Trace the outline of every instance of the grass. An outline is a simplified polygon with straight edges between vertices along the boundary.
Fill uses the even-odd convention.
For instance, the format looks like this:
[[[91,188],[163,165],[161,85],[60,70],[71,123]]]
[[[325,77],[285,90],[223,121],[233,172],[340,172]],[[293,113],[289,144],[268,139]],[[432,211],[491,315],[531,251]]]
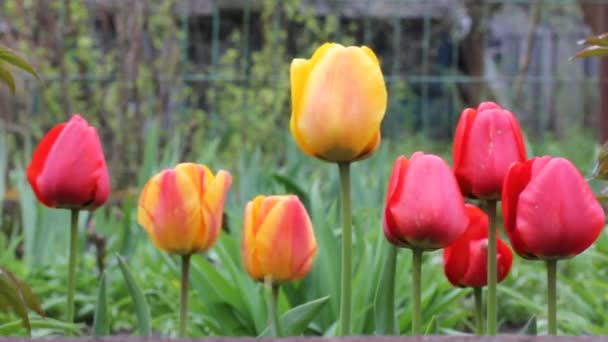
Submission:
[[[319,245],[319,253],[311,274],[300,283],[283,286],[279,301],[280,311],[326,296],[331,300],[305,330],[306,334],[331,335],[335,333],[339,302],[339,224],[337,167],[306,157],[287,136],[285,156],[276,156],[258,151],[219,153],[217,144],[208,144],[194,161],[207,164],[214,170],[225,168],[232,172],[234,180],[226,205],[227,224],[221,238],[208,254],[193,256],[189,337],[216,336],[259,336],[266,328],[266,310],[263,289],[247,277],[241,265],[240,234],[245,203],[258,194],[298,193],[311,214]],[[81,335],[90,335],[101,270],[106,272],[108,306],[112,334],[133,333],[136,329],[135,310],[117,264],[117,254],[125,258],[150,305],[153,332],[170,336],[177,330],[179,287],[178,258],[157,251],[136,222],[137,194],[127,194],[92,214],[81,215],[81,262],[77,271],[76,314],[78,324],[71,326]],[[48,319],[34,318],[34,337],[60,334],[66,323],[61,322],[64,314],[69,212],[47,209],[37,203],[24,177],[23,166],[28,153],[24,152],[14,162],[6,188],[18,189],[20,220],[11,219],[7,213],[1,226],[21,229],[6,229],[13,234],[0,233],[0,262],[31,285],[41,300]],[[398,154],[409,155],[416,150],[437,153],[451,161],[450,145],[414,136],[394,141],[385,141],[373,158],[353,164],[354,275],[353,334],[374,334],[374,297],[387,245],[381,229],[381,212],[392,163]],[[608,334],[608,313],[607,307],[608,238],[603,234],[594,246],[578,257],[558,264],[558,327],[562,334]],[[473,299],[471,290],[452,287],[443,275],[441,252],[425,253],[423,269],[423,330],[436,333],[470,333],[473,329]],[[498,288],[500,331],[518,332],[532,316],[538,318],[539,331],[545,331],[545,274],[542,262],[532,262],[516,257],[511,274]],[[548,138],[541,144],[534,144],[530,152],[536,155],[549,154],[568,157],[587,175],[592,167],[596,149],[593,138],[576,131],[566,142]],[[399,332],[407,335],[411,325],[409,286],[410,252],[402,249],[398,254],[395,298]],[[178,141],[163,149],[152,135],[145,149],[144,162],[133,184],[141,186],[150,175],[177,162],[174,157]],[[25,335],[25,330],[15,323],[16,317],[0,313],[0,335]],[[6,168],[5,145],[0,140],[0,171]]]

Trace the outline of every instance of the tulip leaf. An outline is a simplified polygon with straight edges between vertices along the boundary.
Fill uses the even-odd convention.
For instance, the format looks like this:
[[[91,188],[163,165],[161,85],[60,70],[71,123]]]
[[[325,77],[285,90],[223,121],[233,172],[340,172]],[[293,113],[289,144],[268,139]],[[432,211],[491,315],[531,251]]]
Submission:
[[[97,301],[95,310],[93,326],[93,334],[95,337],[108,336],[109,334],[109,322],[107,305],[106,286],[106,281],[105,272],[103,272],[100,277],[97,297]]]
[[[432,316],[431,320],[427,326],[424,335],[434,335],[438,333],[438,325],[437,321],[436,316]]]
[[[142,290],[138,285],[124,260],[119,256],[117,256],[118,263],[122,273],[134,306],[135,307],[136,315],[138,322],[137,330],[139,331],[140,336],[147,337],[151,335],[151,320],[149,307]]]
[[[39,329],[54,330],[60,332],[70,331],[75,333],[79,331],[83,328],[83,325],[81,324],[68,323],[60,321],[47,318],[42,319],[38,318],[34,318],[30,320],[31,328]],[[0,325],[0,336],[4,336],[17,334],[21,328],[22,324],[21,319],[16,321],[9,322]]]
[[[1,270],[0,271],[0,308],[3,311],[13,312],[20,318],[21,322],[31,336],[31,326],[27,310],[26,304],[17,285],[11,276],[7,273]]]
[[[603,33],[603,34],[596,36],[592,36],[578,42],[579,44],[584,45],[591,45],[608,46],[608,33]]]
[[[283,330],[283,336],[297,336],[302,334],[309,325],[319,314],[329,300],[329,296],[316,299],[293,308],[281,315],[280,319]],[[267,328],[261,333],[260,337],[269,337],[271,332],[269,328]]]
[[[0,60],[4,61],[7,63],[17,67],[29,73],[39,79],[38,75],[32,66],[27,62],[25,58],[21,57],[11,50],[5,47],[0,47]]]
[[[537,334],[537,321],[536,316],[532,316],[527,322],[524,327],[520,330],[520,334],[525,335],[529,335],[536,336]]]
[[[374,307],[375,313],[375,326],[377,335],[395,335],[397,324],[395,314],[395,295],[394,291],[395,285],[395,276],[397,252],[397,247],[386,242],[386,254],[384,264],[376,290]]]
[[[594,45],[586,48],[578,52],[573,58],[595,57],[603,57],[608,56],[608,47],[602,46]]]
[[[293,180],[286,176],[278,173],[273,173],[272,177],[276,182],[280,184],[284,187],[286,191],[294,194],[298,196],[307,210],[310,211],[310,200],[308,195],[304,189],[293,181]]]
[[[0,80],[2,80],[9,88],[14,95],[16,88],[15,82],[14,78],[11,73],[8,69],[6,65],[7,64],[0,61]]]
[[[15,285],[18,289],[23,300],[27,308],[31,309],[37,313],[41,316],[46,316],[40,302],[39,298],[35,295],[33,291],[26,283],[19,279],[15,276],[9,271],[4,268],[0,267],[0,273],[4,273],[10,277]]]

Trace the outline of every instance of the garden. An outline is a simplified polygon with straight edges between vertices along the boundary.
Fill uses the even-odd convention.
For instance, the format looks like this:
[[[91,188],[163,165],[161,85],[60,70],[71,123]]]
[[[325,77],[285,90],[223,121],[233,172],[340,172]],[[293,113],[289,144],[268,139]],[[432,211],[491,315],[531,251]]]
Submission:
[[[381,1],[364,16],[355,15],[359,1],[342,2],[277,1],[127,1],[113,5],[108,1],[9,1],[0,2],[8,30],[0,35],[0,247],[0,337],[159,337],[180,338],[249,337],[255,338],[432,335],[608,335],[608,238],[604,232],[608,149],[601,144],[608,136],[608,75],[608,29],[589,16],[608,12],[608,3],[533,2],[475,4],[465,1]],[[527,23],[513,77],[507,75],[507,57],[496,54],[512,40],[501,21],[519,16]],[[440,13],[452,9],[470,20],[466,33]],[[546,46],[553,50],[551,77],[542,76]],[[586,27],[577,39],[550,30]]]

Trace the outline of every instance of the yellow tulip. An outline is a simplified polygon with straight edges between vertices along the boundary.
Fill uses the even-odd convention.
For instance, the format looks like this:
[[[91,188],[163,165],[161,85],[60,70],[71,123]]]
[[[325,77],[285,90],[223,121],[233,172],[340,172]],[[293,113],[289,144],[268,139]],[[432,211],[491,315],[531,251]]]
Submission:
[[[184,255],[188,255],[209,249],[215,242],[219,235],[222,223],[224,204],[227,192],[231,184],[231,175],[226,171],[220,170],[215,177],[206,166],[192,163],[178,164],[174,169],[167,169],[152,177],[143,188],[139,201],[138,210],[138,222],[145,229],[156,246],[163,251]]]
[[[245,268],[247,272],[253,279],[261,281],[268,277],[275,283],[298,280],[306,276],[312,267],[313,260],[317,252],[317,245],[311,221],[303,205],[297,196],[290,195],[284,196],[258,196],[246,205],[242,245],[242,255]]]
[[[348,162],[367,158],[378,148],[381,140],[380,127],[387,105],[387,91],[378,59],[372,50],[367,47],[344,46],[333,43],[326,43],[315,51],[311,59],[293,59],[290,72],[292,108],[290,128],[296,142],[305,153],[329,162]]]

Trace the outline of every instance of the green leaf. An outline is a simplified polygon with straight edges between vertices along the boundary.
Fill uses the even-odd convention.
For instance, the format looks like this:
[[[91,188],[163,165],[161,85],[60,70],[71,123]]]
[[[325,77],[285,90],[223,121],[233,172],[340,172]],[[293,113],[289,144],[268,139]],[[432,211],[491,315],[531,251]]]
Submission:
[[[329,296],[319,298],[293,308],[281,315],[280,319],[283,330],[283,334],[286,336],[297,336],[302,334],[309,325],[318,315],[325,305],[329,300]],[[268,327],[261,333],[260,337],[270,337],[270,330]]]
[[[139,331],[140,336],[147,337],[151,335],[150,312],[149,307],[142,290],[138,285],[124,260],[118,255],[117,259],[135,309],[138,322],[137,330]]]
[[[95,337],[108,336],[109,334],[109,324],[107,304],[106,287],[106,283],[105,272],[103,272],[100,277],[99,284],[97,300],[94,317],[93,328],[93,334]]]
[[[0,59],[25,71],[29,73],[37,78],[40,78],[32,66],[27,62],[25,58],[21,57],[11,50],[5,47],[0,47]]]
[[[603,57],[608,56],[608,47],[607,47],[595,45],[594,46],[590,46],[578,52],[573,58],[597,57]]]
[[[591,45],[608,46],[608,33],[603,33],[603,34],[596,36],[592,36],[578,42],[579,44],[583,45]]]
[[[26,305],[24,301],[17,285],[9,274],[1,270],[0,271],[0,304],[2,305],[0,308],[4,311],[9,311],[15,313],[20,318],[23,325],[31,336],[31,326]]]
[[[537,321],[536,316],[532,316],[527,322],[525,326],[520,330],[520,334],[525,335],[530,335],[535,336],[538,334],[537,331]]]
[[[431,320],[428,325],[425,331],[424,335],[434,335],[438,333],[438,325],[437,321],[436,316],[432,316]]]
[[[67,330],[75,333],[79,331],[83,328],[83,324],[67,323],[60,321],[47,318],[44,319],[34,318],[30,321],[32,328],[39,329],[45,329],[58,331],[63,333]],[[19,320],[0,325],[0,336],[12,335],[18,332],[22,325],[21,320]]]
[[[11,73],[6,66],[6,64],[2,62],[0,62],[0,80],[2,80],[9,88],[14,95],[16,88],[15,82],[14,78]]]
[[[35,295],[33,291],[26,283],[14,276],[11,272],[4,268],[0,267],[0,272],[6,273],[12,280],[17,287],[24,302],[27,308],[31,309],[37,313],[41,316],[46,316],[40,302],[39,298]]]
[[[396,332],[395,303],[395,275],[397,252],[397,247],[386,242],[386,255],[381,275],[376,290],[374,311],[375,313],[375,320],[376,334],[381,335],[394,335]]]

